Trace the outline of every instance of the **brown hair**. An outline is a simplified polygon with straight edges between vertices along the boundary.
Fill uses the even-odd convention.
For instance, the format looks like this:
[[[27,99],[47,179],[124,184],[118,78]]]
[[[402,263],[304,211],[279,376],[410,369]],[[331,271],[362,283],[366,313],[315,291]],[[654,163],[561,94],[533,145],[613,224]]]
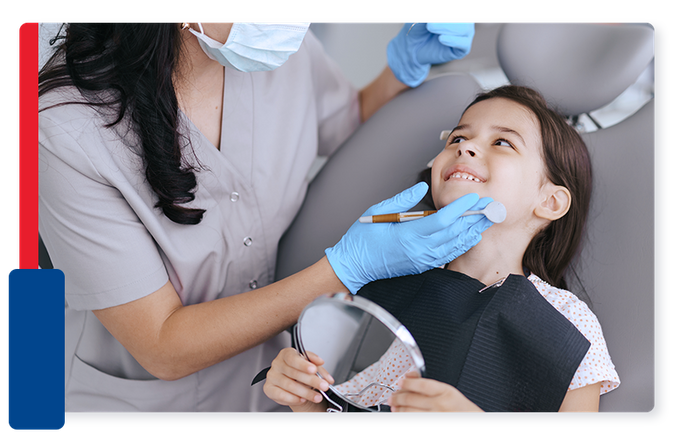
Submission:
[[[524,106],[533,112],[539,122],[542,142],[542,153],[547,179],[556,185],[565,187],[571,192],[571,205],[568,213],[561,218],[553,221],[533,237],[523,256],[523,267],[554,286],[564,289],[568,288],[564,275],[572,261],[578,253],[585,229],[592,190],[592,168],[587,148],[577,131],[568,124],[564,117],[548,106],[544,98],[537,92],[531,88],[507,85],[479,95],[466,109],[479,102],[494,98],[506,98]],[[428,170],[421,174],[421,179],[429,182],[430,175]],[[432,205],[432,199],[428,203]]]

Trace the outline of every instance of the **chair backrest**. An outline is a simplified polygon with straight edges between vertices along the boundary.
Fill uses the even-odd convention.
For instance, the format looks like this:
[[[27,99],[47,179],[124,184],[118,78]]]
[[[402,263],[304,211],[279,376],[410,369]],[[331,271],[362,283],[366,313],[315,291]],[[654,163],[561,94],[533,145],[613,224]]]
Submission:
[[[593,309],[600,321],[612,358],[622,382],[619,388],[601,398],[600,411],[649,412],[654,406],[654,107],[653,99],[636,113],[616,125],[583,135],[592,158],[594,185],[587,234],[580,260],[575,269],[581,283],[570,277],[569,282],[577,295],[588,295]],[[654,59],[654,32],[650,26],[637,24],[614,25],[594,24],[506,24],[501,29],[497,42],[498,59],[510,83],[530,86],[540,91],[550,103],[565,115],[576,115],[593,111],[608,104],[635,82]]]
[[[590,152],[593,166],[594,184],[587,234],[577,272],[586,293],[590,296],[592,308],[601,323],[611,356],[622,382],[619,388],[601,398],[600,411],[646,412],[654,408],[654,104],[653,100],[632,116],[614,126],[583,135]]]
[[[296,218],[279,243],[276,278],[281,279],[306,268],[324,256],[324,250],[334,245],[354,222],[368,207],[390,197],[416,183],[419,172],[426,168],[426,164],[444,148],[444,141],[439,140],[441,131],[452,129],[458,123],[459,117],[481,88],[472,77],[464,74],[448,74],[429,80],[419,87],[404,92],[382,108],[358,129],[328,161],[309,186],[305,201]]]
[[[652,410],[654,403],[654,281],[653,196],[654,107],[652,101],[621,123],[583,136],[591,154],[594,171],[594,191],[586,240],[576,271],[580,281],[569,279],[575,293],[588,298],[601,323],[611,355],[623,382],[619,388],[601,398],[600,411],[636,412]],[[389,197],[415,183],[417,175],[445,144],[437,139],[440,131],[454,127],[457,118],[480,89],[472,77],[461,75],[443,75],[401,95],[388,104],[360,128],[333,156],[310,185],[304,205],[280,243],[277,264],[277,279],[286,277],[310,265],[323,256],[324,249],[335,244],[359,215],[371,205]],[[642,25],[543,24],[539,25],[507,24],[502,27],[497,46],[499,60],[511,83],[527,85],[537,89],[565,115],[574,115],[589,112],[609,103],[633,83],[653,59],[653,28]]]
[[[500,66],[511,83],[535,88],[554,106],[563,114],[569,116],[590,112],[608,104],[634,83],[654,57],[654,31],[649,25],[617,24],[613,25],[584,23],[576,24],[503,24],[497,39],[497,54]]]

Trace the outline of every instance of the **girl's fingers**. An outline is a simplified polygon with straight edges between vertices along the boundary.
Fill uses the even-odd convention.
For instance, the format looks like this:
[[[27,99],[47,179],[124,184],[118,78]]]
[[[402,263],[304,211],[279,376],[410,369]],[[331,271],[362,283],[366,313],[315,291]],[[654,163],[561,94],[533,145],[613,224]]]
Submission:
[[[445,412],[484,412],[481,408],[472,402],[454,387],[446,383],[431,379],[419,378],[415,373],[402,380],[400,390],[392,394],[389,403],[393,411],[399,412],[420,411]]]
[[[282,350],[273,361],[266,380],[273,385],[282,386],[283,380],[293,380],[309,387],[326,391],[329,386],[328,382],[320,378],[316,373],[319,368],[305,359],[294,348],[289,348]]]
[[[307,351],[310,360],[313,364],[317,365],[317,371],[322,377],[326,381],[331,384],[334,383],[334,379],[330,374],[325,368],[321,366],[324,362],[324,360],[314,353],[310,351]]]
[[[314,373],[315,374],[311,374],[291,367],[286,368],[288,369],[281,370],[281,374],[282,374],[287,378],[312,388],[321,390],[326,392],[329,388],[329,383]]]
[[[323,379],[324,380],[330,384],[334,384],[334,380],[330,373],[323,367],[322,366],[318,368],[319,375],[320,374]]]
[[[315,389],[327,390],[329,386],[327,382],[316,375],[317,366],[303,358],[295,349],[288,348],[280,352],[273,362],[267,376],[266,382],[263,389],[267,396],[278,403],[291,406],[298,405],[311,401],[317,403],[322,402],[322,396]],[[320,362],[316,356],[313,360]]]
[[[269,398],[285,405],[292,405],[305,403],[307,400],[314,403],[319,403],[323,400],[323,396],[318,392],[308,386],[290,379],[286,379],[278,382],[266,390],[264,389]]]
[[[397,385],[400,389],[392,394],[387,402],[391,407],[392,412],[425,411],[420,407],[421,403],[420,399],[422,396],[414,391],[418,385],[415,383],[425,379],[420,379],[420,375],[416,371],[411,371],[405,375],[405,378],[398,382]]]
[[[421,375],[416,371],[415,370],[411,370],[405,374],[403,379],[397,381],[397,386],[401,389],[405,388],[404,387],[405,382],[408,381],[408,385],[411,386],[412,382],[416,381],[421,379]]]

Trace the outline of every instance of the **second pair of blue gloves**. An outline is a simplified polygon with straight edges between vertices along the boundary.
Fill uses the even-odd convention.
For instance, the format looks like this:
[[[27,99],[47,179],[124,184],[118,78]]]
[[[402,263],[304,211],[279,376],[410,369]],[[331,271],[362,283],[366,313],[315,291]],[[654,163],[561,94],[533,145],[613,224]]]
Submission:
[[[391,40],[387,48],[387,58],[389,66],[397,79],[410,87],[417,87],[428,75],[431,65],[444,63],[464,57],[470,51],[475,31],[474,23],[415,23],[413,24],[405,24],[396,37]]]

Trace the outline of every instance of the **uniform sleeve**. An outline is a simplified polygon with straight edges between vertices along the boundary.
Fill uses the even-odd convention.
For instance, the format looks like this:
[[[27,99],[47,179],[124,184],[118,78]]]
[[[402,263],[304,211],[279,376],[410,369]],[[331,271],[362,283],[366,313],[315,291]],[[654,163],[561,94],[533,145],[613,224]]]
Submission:
[[[319,156],[329,156],[360,126],[360,109],[358,91],[346,78],[338,66],[325,52],[321,44],[310,30],[304,40],[304,45],[307,45],[311,57],[313,84],[318,114]]]
[[[88,115],[88,106],[68,105],[54,108],[39,115],[39,229],[54,266],[65,273],[67,303],[76,310],[95,310],[126,303],[147,295],[162,287],[169,280],[164,265],[154,241],[112,180],[107,180],[101,171],[106,169],[114,178],[119,176],[117,165],[109,162],[110,156],[105,144],[104,132],[94,114]]]

